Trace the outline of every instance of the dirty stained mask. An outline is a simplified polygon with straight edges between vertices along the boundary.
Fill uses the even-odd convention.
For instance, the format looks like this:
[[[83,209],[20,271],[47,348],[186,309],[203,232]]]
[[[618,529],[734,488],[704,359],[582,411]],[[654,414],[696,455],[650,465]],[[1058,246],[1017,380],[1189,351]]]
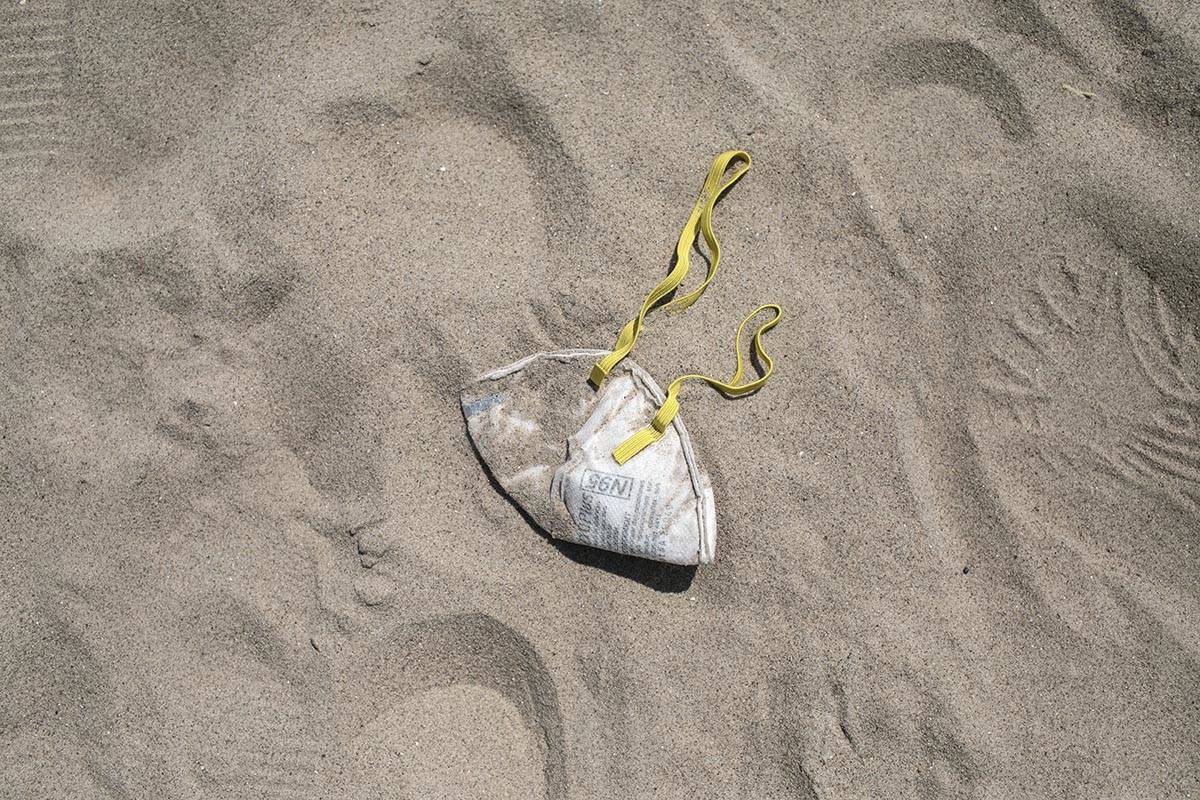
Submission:
[[[468,433],[484,465],[509,498],[538,526],[557,539],[675,564],[712,563],[716,552],[716,517],[710,480],[698,463],[691,440],[678,411],[678,396],[684,382],[699,379],[731,398],[757,392],[774,370],[760,340],[783,316],[779,305],[762,305],[745,318],[735,333],[736,369],[731,379],[723,382],[701,374],[682,375],[670,384],[665,394],[647,372],[628,358],[651,310],[665,305],[682,310],[697,300],[711,283],[720,260],[720,247],[710,225],[713,206],[750,168],[750,156],[742,151],[727,151],[715,159],[676,247],[676,261],[667,277],[648,294],[638,315],[623,327],[613,350],[570,349],[536,354],[478,377],[462,389],[461,400]],[[711,254],[707,276],[698,288],[665,304],[689,271],[689,251],[702,234]],[[764,370],[756,380],[743,381],[742,332],[765,309],[775,313],[753,333],[751,344]],[[729,180],[723,180],[732,163],[738,165]]]

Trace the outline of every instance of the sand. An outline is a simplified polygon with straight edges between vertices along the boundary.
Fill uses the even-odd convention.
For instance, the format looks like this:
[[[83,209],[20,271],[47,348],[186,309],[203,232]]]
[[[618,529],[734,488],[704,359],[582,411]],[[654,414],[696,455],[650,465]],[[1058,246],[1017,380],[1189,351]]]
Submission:
[[[1188,0],[693,4],[545,3],[236,2],[183,4],[3,0],[0,24],[0,796],[20,798],[613,798],[1174,798],[1200,795],[1200,14]],[[778,371],[762,392],[738,402],[689,386],[681,411],[717,493],[717,564],[686,570],[550,543],[487,480],[466,436],[456,392],[472,376],[539,350],[607,346],[662,273],[711,157],[732,146],[751,151],[755,167],[716,210],[724,258],[715,284],[685,315],[653,317],[636,357],[663,385],[685,370],[730,371],[732,329],[750,307],[779,301],[787,316],[766,338]]]

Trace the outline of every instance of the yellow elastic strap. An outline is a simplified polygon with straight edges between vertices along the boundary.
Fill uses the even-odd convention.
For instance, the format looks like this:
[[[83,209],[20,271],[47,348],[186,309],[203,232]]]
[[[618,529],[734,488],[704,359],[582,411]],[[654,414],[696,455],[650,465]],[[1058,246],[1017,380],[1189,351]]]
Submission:
[[[691,374],[678,377],[669,385],[664,402],[652,420],[650,426],[632,435],[613,451],[613,456],[618,464],[623,464],[647,447],[661,439],[677,414],[679,407],[678,397],[682,384],[689,380],[702,380],[728,397],[739,397],[756,391],[763,386],[773,372],[773,362],[762,346],[761,337],[779,322],[783,313],[780,306],[773,304],[764,304],[749,314],[740,324],[735,335],[736,370],[728,382],[722,382],[703,374]],[[764,373],[755,380],[743,383],[744,363],[740,343],[742,332],[749,322],[762,311],[769,309],[774,312],[774,316],[756,330],[752,340],[752,348],[764,366]]]
[[[597,389],[613,368],[630,353],[641,331],[645,317],[664,297],[679,287],[689,271],[690,263],[690,251],[699,233],[703,235],[712,255],[706,278],[696,289],[675,300],[669,305],[679,310],[687,308],[701,296],[715,275],[720,258],[720,247],[711,225],[712,211],[717,201],[751,168],[751,158],[745,151],[731,150],[721,154],[714,159],[688,220],[677,242],[675,264],[667,275],[646,297],[638,315],[623,327],[613,350],[594,365],[588,379]],[[734,162],[743,162],[727,182],[720,183],[729,168]]]

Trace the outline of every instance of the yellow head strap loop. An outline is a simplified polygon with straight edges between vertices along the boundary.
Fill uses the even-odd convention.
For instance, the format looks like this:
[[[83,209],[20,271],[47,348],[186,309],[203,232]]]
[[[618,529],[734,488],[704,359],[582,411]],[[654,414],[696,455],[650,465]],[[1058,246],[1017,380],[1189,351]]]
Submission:
[[[720,259],[720,245],[712,229],[711,219],[713,208],[720,197],[742,178],[751,167],[751,158],[745,151],[731,150],[720,154],[713,162],[686,224],[677,242],[674,265],[666,277],[647,295],[637,316],[626,324],[620,332],[614,349],[593,366],[589,380],[597,389],[613,368],[630,353],[641,331],[646,315],[666,296],[678,288],[688,273],[690,265],[690,251],[698,235],[702,234],[712,255],[706,278],[696,289],[672,301],[670,306],[679,310],[687,308],[703,294],[715,275]],[[721,182],[729,168],[735,163],[740,164],[726,182]]]
[[[783,314],[781,307],[774,304],[764,304],[749,314],[738,327],[735,336],[736,370],[728,382],[722,382],[703,374],[689,374],[677,378],[669,385],[665,400],[648,427],[632,435],[613,451],[613,456],[618,464],[623,464],[649,446],[662,438],[678,412],[679,407],[678,396],[683,383],[690,380],[704,381],[727,397],[739,397],[755,392],[764,385],[773,372],[773,362],[762,346],[762,336],[779,322]],[[742,382],[745,364],[742,354],[740,342],[743,331],[750,321],[761,312],[770,309],[775,315],[757,328],[752,340],[752,348],[764,368],[763,374],[754,380]]]

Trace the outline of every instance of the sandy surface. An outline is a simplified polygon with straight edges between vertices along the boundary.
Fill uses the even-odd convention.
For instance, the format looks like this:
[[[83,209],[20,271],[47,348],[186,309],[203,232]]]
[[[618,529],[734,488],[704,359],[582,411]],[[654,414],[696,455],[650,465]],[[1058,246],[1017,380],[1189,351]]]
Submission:
[[[0,33],[0,796],[23,798],[443,797],[580,798],[1164,798],[1200,796],[1200,11],[1186,1],[659,4],[547,3],[521,14],[510,5],[350,2],[157,4],[2,0]],[[466,437],[456,391],[470,376],[543,349],[606,346],[661,274],[712,155],[729,146],[751,150],[755,168],[716,210],[725,255],[717,282],[689,313],[653,323],[636,356],[663,384],[684,370],[728,371],[732,326],[756,303],[780,301],[788,316],[767,338],[779,372],[760,394],[734,403],[692,386],[682,412],[717,490],[718,563],[689,571],[552,545],[487,481]]]

